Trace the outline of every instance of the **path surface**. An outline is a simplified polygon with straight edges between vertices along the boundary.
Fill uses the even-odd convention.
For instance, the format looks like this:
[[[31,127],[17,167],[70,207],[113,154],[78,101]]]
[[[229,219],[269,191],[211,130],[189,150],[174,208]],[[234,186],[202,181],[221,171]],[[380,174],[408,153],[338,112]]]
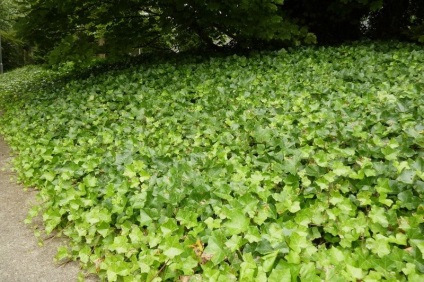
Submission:
[[[13,174],[10,170],[10,153],[9,149],[0,135],[0,282],[70,282],[77,281],[77,277],[80,270],[76,263],[70,263],[63,266],[56,265],[53,260],[58,246],[60,243],[60,239],[51,239],[46,241],[43,247],[38,246],[38,242],[30,226],[24,224],[24,220],[30,207],[35,200],[36,191],[24,191],[22,187],[11,181]]]

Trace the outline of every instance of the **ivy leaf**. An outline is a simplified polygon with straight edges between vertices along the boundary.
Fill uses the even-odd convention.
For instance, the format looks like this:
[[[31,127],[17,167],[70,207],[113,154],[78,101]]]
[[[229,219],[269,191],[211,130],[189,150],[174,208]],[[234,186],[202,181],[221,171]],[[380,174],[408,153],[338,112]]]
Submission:
[[[240,236],[234,235],[226,242],[225,241],[225,246],[228,247],[231,252],[234,252],[239,249],[242,244],[242,238]]]
[[[404,191],[398,194],[398,198],[401,203],[401,206],[406,208],[410,210],[415,210],[422,202],[422,200],[414,195],[412,191],[410,190],[406,190],[408,191]]]
[[[388,238],[380,234],[376,234],[375,239],[369,237],[366,241],[366,247],[376,254],[380,257],[384,257],[386,255],[390,254],[391,250],[390,245],[389,247],[389,242]]]
[[[208,242],[203,254],[205,256],[211,257],[211,261],[216,265],[223,261],[226,258],[227,254],[225,243],[226,239],[224,235],[220,232],[218,231],[214,231],[210,237],[209,236]]]
[[[114,238],[113,242],[109,247],[110,250],[115,251],[119,254],[123,254],[128,252],[131,248],[131,244],[128,241],[128,240],[127,236],[118,236]]]
[[[224,223],[223,225],[228,231],[230,235],[237,235],[243,232],[247,231],[247,230],[249,226],[250,219],[242,212],[238,210],[233,210],[229,216],[230,216],[230,220]]]
[[[301,279],[307,280],[308,281],[312,281],[317,282],[322,280],[316,274],[315,267],[314,263],[305,263],[301,265],[300,273]]]
[[[395,148],[389,147],[384,147],[386,148],[382,148],[381,150],[386,159],[390,161],[396,160],[398,156],[399,150]]]
[[[57,261],[61,261],[70,257],[70,254],[68,248],[65,246],[59,246],[55,258]]]
[[[314,155],[313,158],[318,165],[322,167],[327,167],[329,163],[329,159],[328,155],[323,152],[324,151],[320,151]]]
[[[138,226],[132,226],[131,233],[130,231],[129,238],[130,238],[132,243],[134,244],[138,244],[142,242],[145,236],[141,230]]]
[[[408,170],[403,170],[403,172],[401,173],[397,179],[399,181],[408,184],[413,184],[414,182],[414,178],[416,174],[414,170],[410,170],[406,169]]]
[[[381,208],[374,206],[370,212],[369,215],[369,217],[372,221],[381,225],[384,227],[388,227],[389,223],[387,218],[386,216],[386,212],[384,208]]]
[[[121,255],[114,255],[110,256],[106,256],[105,260],[101,263],[101,268],[106,270],[107,274],[108,281],[116,281],[118,280],[118,276],[127,276],[130,272],[131,268],[130,263],[125,261],[124,257]]]
[[[151,217],[143,210],[140,210],[140,213],[139,222],[141,226],[149,226],[152,221],[153,221]]]
[[[305,235],[295,232],[291,234],[289,240],[289,245],[292,250],[296,253],[298,254],[302,251],[301,250],[309,246],[307,239]]]
[[[262,262],[262,267],[265,272],[268,272],[272,270],[273,268],[274,263],[279,253],[278,249],[277,251],[272,252],[262,257],[263,263]]]
[[[423,260],[424,258],[424,240],[415,239],[411,239],[410,241],[412,245],[419,249],[422,255]]]
[[[243,255],[243,261],[240,266],[240,280],[245,281],[255,281],[253,280],[257,267],[256,263],[254,260],[251,253],[248,253]]]
[[[352,277],[356,279],[363,279],[364,275],[362,269],[360,268],[353,267],[353,266],[348,264],[346,267],[348,273],[350,277]]]
[[[61,215],[59,211],[58,210],[50,209],[43,215],[43,219],[45,222],[45,229],[47,234],[50,234],[56,226],[60,223],[61,219]]]
[[[84,177],[84,183],[85,183],[87,187],[95,187],[97,183],[97,180],[95,176],[89,176],[91,175]]]
[[[88,263],[91,254],[91,250],[89,246],[84,246],[83,248],[79,250],[78,255],[80,260],[84,263]]]
[[[332,164],[332,166],[333,172],[338,176],[346,176],[350,174],[352,170],[351,169],[350,167],[343,165],[343,163],[337,161]]]
[[[175,231],[178,230],[178,226],[175,220],[170,218],[168,218],[165,222],[160,225],[160,229],[162,232],[163,236],[167,236],[171,234]]]
[[[51,182],[55,179],[56,175],[55,173],[51,172],[44,172],[41,177],[41,178],[46,180],[50,182]]]
[[[291,272],[289,268],[281,269],[283,268],[277,268],[273,269],[268,279],[269,282],[291,282],[292,280]]]
[[[159,249],[163,250],[163,254],[169,259],[173,259],[181,254],[185,251],[177,236],[172,236],[174,237],[170,237],[164,238],[159,246]]]

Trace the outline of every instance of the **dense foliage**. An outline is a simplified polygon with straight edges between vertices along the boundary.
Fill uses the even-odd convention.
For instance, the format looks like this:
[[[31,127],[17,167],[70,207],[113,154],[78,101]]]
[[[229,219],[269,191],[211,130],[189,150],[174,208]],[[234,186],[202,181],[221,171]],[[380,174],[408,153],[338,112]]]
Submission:
[[[49,54],[50,63],[66,60],[84,60],[98,53],[106,52],[108,57],[112,57],[160,49],[179,51],[201,48],[210,50],[222,46],[237,45],[241,47],[250,47],[265,42],[290,43],[294,42],[311,43],[315,42],[315,37],[304,28],[287,19],[283,10],[279,8],[282,2],[278,0],[232,1],[200,1],[196,0],[186,1],[149,1],[141,0],[100,2],[95,0],[83,1],[26,0],[27,14],[20,20],[19,29],[23,37],[38,45],[41,54]]]
[[[113,281],[298,281],[424,281],[424,102],[424,52],[420,46],[403,44],[331,47],[303,48],[295,50],[261,53],[248,58],[235,56],[213,59],[197,64],[186,62],[159,64],[113,72],[60,86],[34,80],[35,87],[22,86],[24,70],[9,73],[0,78],[0,104],[5,111],[0,123],[0,131],[15,150],[15,165],[22,183],[39,188],[42,205],[31,210],[31,216],[42,213],[47,233],[57,230],[71,238],[71,245],[60,249],[58,259],[79,259],[85,269]],[[42,80],[43,69],[26,69],[28,77],[37,72]]]
[[[408,38],[419,42],[424,43],[424,1],[418,0],[384,0],[384,4],[381,9],[376,10],[370,14],[369,21],[370,27],[368,31],[369,35],[375,38]]]
[[[36,47],[38,55],[45,58],[51,64],[67,61],[86,61],[100,54],[112,58],[166,50],[174,52],[201,50],[208,52],[223,49],[227,50],[278,49],[282,47],[304,45],[318,43],[323,44],[343,42],[347,40],[356,40],[366,36],[375,38],[408,39],[424,42],[424,5],[422,0],[255,0],[232,1],[216,0],[211,1],[195,0],[151,1],[153,0],[107,1],[100,2],[95,0],[78,1],[70,0],[27,0],[22,2],[23,15],[17,27],[22,37]]]
[[[4,72],[24,65],[28,60],[28,55],[25,49],[25,45],[23,41],[18,38],[14,30],[14,26],[16,18],[19,14],[19,10],[18,6],[15,1],[11,0],[0,0],[0,34],[2,49],[2,61],[4,68]]]
[[[308,27],[311,32],[316,35],[320,43],[329,43],[342,42],[348,40],[355,40],[363,37],[366,29],[364,25],[364,19],[372,12],[380,11],[384,1],[378,0],[324,0],[286,0],[284,8],[290,11],[290,15]]]
[[[13,25],[12,16],[15,11],[16,13],[16,7],[15,3],[10,0],[4,0],[0,1],[0,30],[7,30],[11,29]]]

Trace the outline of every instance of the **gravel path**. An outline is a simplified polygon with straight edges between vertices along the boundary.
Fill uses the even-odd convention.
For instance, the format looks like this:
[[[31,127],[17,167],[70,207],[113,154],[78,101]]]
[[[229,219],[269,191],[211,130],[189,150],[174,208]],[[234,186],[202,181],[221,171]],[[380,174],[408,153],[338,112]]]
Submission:
[[[57,247],[60,243],[61,239],[52,239],[46,240],[43,247],[40,247],[31,227],[24,224],[24,220],[30,207],[35,200],[36,191],[33,190],[25,191],[10,178],[15,177],[10,170],[10,153],[9,149],[0,136],[0,282],[60,282],[77,281],[77,277],[80,270],[76,263],[71,263],[60,266],[56,265],[53,260]]]

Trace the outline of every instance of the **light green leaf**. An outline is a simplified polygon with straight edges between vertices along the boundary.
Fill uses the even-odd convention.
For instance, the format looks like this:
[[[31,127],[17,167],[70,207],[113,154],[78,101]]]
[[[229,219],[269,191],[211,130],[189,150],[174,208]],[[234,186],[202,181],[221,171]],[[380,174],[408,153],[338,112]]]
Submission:
[[[388,227],[389,222],[386,216],[386,211],[384,208],[380,208],[376,206],[373,206],[371,211],[369,213],[369,218],[375,223],[377,223],[383,226],[384,227]]]
[[[380,234],[376,234],[378,235],[375,235],[375,239],[369,237],[366,241],[366,247],[376,254],[380,257],[384,257],[386,255],[390,254],[391,249],[390,247],[388,238]]]
[[[164,251],[164,256],[165,254],[168,258],[172,259],[177,256],[184,252],[184,250],[180,248],[172,247],[170,248],[169,248]]]
[[[424,240],[414,239],[410,239],[411,244],[419,249],[422,255],[423,260],[424,258]]]
[[[283,269],[279,269],[275,268],[277,269],[273,269],[268,279],[269,282],[291,282],[292,280],[290,269],[287,268]]]
[[[414,182],[414,178],[416,174],[414,170],[412,170],[406,169],[405,171],[404,169],[397,179],[399,181],[408,184],[413,184]]]
[[[338,176],[345,176],[349,175],[352,171],[350,167],[343,165],[343,163],[337,161],[332,164],[332,166],[333,172]]]
[[[250,220],[245,214],[240,211],[236,210],[233,210],[230,216],[230,220],[224,223],[223,225],[228,231],[230,235],[236,235],[246,231],[249,225]]]
[[[362,279],[364,277],[364,273],[363,273],[362,269],[354,267],[351,265],[347,264],[346,267],[348,273],[350,277],[352,277],[356,279]]]
[[[206,257],[210,256],[211,257],[211,261],[216,265],[218,264],[225,259],[227,253],[226,250],[225,242],[226,240],[225,236],[221,233],[217,231],[218,232],[213,232],[211,237],[209,239],[206,247],[203,253]]]
[[[273,267],[275,261],[279,253],[278,249],[277,251],[272,252],[262,257],[263,263],[262,262],[262,267],[265,272],[270,272]]]

